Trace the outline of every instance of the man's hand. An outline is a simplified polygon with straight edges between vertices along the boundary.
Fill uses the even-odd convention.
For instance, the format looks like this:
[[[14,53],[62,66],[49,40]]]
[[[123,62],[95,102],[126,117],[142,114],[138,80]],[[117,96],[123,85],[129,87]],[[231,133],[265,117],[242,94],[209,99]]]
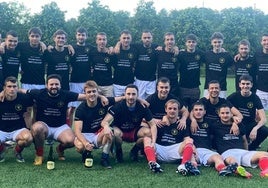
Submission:
[[[94,144],[88,142],[85,146],[85,149],[89,151],[92,151],[94,147]]]
[[[180,119],[179,118],[177,122],[178,124],[177,128],[178,130],[182,130],[186,129],[186,120]]]
[[[249,137],[251,141],[254,141],[256,139],[257,135],[257,130],[258,130],[255,126],[251,131]]]
[[[192,133],[196,133],[199,128],[198,124],[196,120],[192,120],[190,126],[191,131]]]
[[[234,122],[233,121],[232,126],[230,130],[230,134],[239,135],[240,132],[239,129],[238,125]]]

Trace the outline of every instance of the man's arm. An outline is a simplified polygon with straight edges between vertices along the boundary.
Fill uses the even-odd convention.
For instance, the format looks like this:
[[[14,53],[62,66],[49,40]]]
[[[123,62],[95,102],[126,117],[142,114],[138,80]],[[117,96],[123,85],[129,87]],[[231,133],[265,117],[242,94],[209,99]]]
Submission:
[[[257,132],[260,127],[264,126],[267,121],[264,109],[260,109],[258,110],[257,111],[258,117],[258,121],[256,125],[251,131],[249,137],[251,140],[255,140],[257,136]]]
[[[110,128],[110,124],[113,122],[114,118],[109,112],[108,112],[103,120],[102,119],[101,125],[103,128],[104,134],[107,135],[113,135],[112,129]]]
[[[189,112],[187,108],[184,106],[183,106],[180,111],[181,117],[178,127],[179,130],[185,129],[186,127],[186,121],[189,116]]]
[[[152,137],[152,141],[153,147],[155,145],[157,136],[157,128],[155,123],[152,118],[149,122],[148,120],[148,123],[150,127]]]

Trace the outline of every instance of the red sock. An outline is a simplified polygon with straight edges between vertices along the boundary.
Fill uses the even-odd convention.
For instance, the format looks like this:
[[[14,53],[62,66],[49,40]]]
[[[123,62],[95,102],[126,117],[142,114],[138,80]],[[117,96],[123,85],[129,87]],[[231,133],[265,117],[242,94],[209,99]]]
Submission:
[[[193,145],[189,143],[187,144],[186,144],[184,148],[182,157],[183,157],[181,164],[185,164],[186,162],[191,160],[193,152]]]
[[[268,157],[263,157],[259,159],[259,166],[261,170],[265,170],[268,169]]]
[[[24,148],[22,148],[17,144],[15,148],[15,150],[17,153],[21,153],[22,152]]]
[[[34,148],[36,149],[36,155],[39,156],[43,156],[44,150],[43,146],[39,147]]]
[[[0,146],[0,153],[4,151],[5,147],[5,145],[1,143]]]
[[[225,168],[226,166],[223,162],[221,165],[220,163],[217,167],[216,165],[215,167],[218,172]]]
[[[150,146],[146,146],[144,149],[144,151],[146,155],[148,161],[151,162],[149,161],[156,162],[156,157],[154,148]]]

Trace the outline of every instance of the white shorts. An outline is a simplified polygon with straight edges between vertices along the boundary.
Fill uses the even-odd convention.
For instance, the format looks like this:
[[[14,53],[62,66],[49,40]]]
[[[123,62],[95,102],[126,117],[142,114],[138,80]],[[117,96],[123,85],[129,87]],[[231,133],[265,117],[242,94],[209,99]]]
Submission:
[[[41,89],[45,88],[45,85],[40,85],[32,84],[28,84],[22,83],[21,85],[22,89],[30,90],[31,89]]]
[[[219,93],[219,97],[224,98],[226,99],[227,95],[227,91],[220,91]],[[205,97],[207,97],[209,95],[208,90],[209,89],[205,89],[203,95]]]
[[[99,148],[101,146],[98,146],[98,142],[97,141],[99,134],[91,133],[82,133],[86,139],[87,140],[91,143],[93,143],[96,148]]]
[[[265,111],[268,111],[268,92],[260,91],[262,90],[257,90],[256,93],[257,96],[258,94],[258,98],[259,97],[261,101]]]
[[[254,154],[255,156],[256,152],[257,151],[250,151],[242,149],[229,149],[221,154],[224,160],[229,157],[231,157],[235,158],[238,164],[239,165],[243,165],[241,166],[256,168],[257,166],[257,164],[251,164],[251,160]]]
[[[202,164],[203,165],[208,166],[211,164],[208,164],[208,161],[211,156],[218,154],[217,152],[210,150],[206,148],[196,148],[197,153],[197,157],[198,163]]]
[[[114,95],[114,90],[113,85],[109,85],[111,86],[99,86],[100,93],[105,96],[108,97],[113,97]]]
[[[134,83],[138,88],[139,90],[139,98],[144,99],[145,99],[150,95],[156,92],[156,81],[144,81],[137,79],[136,79]]]
[[[126,86],[121,85],[113,84],[114,95],[115,97],[122,96],[124,95]]]
[[[169,146],[165,146],[157,144],[155,144],[156,150],[156,155],[158,160],[164,162],[173,162],[177,160],[182,158],[183,157],[179,155],[179,150],[181,143],[177,143],[179,144],[174,144]]]
[[[22,131],[26,129],[27,128],[22,128],[11,132],[8,132],[0,131],[0,142],[3,143],[3,142],[11,140],[12,141],[16,141],[17,134],[18,136]]]
[[[86,83],[69,83],[70,89],[70,91],[78,93],[84,93],[84,84]],[[82,101],[75,101],[68,103],[68,107],[75,107],[75,108],[79,106],[81,102]]]
[[[47,140],[57,140],[59,135],[64,131],[70,129],[71,131],[71,128],[66,124],[63,125],[59,127],[51,127],[47,125],[47,124],[43,122],[43,123],[48,129],[48,133]]]

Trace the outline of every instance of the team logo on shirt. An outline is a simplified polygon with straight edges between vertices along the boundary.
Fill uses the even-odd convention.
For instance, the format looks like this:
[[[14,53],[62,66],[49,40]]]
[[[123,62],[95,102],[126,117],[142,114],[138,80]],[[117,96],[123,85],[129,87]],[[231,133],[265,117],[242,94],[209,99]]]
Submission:
[[[171,134],[174,136],[178,134],[178,130],[174,128],[174,129],[171,130]]]
[[[104,60],[104,62],[108,64],[110,62],[110,58],[109,57],[105,57]]]
[[[152,49],[150,48],[148,48],[147,51],[148,54],[151,54],[152,53]]]
[[[248,102],[247,105],[248,108],[253,108],[253,102]]]
[[[132,53],[128,53],[128,57],[129,59],[133,59],[134,58],[134,54]]]
[[[99,115],[101,115],[101,116],[105,114],[105,109],[104,108],[100,108],[99,111]]]
[[[252,64],[248,64],[250,63],[246,64],[246,68],[250,69],[252,66]]]
[[[60,108],[64,106],[64,102],[63,101],[59,101],[57,104],[57,108],[58,107]]]
[[[133,118],[132,116],[132,121],[136,123],[137,121],[138,123],[138,117],[134,116]]]
[[[86,48],[85,49],[85,53],[89,53],[90,49],[88,47]]]
[[[177,62],[177,58],[176,57],[172,57],[171,61],[174,63]]]
[[[17,111],[21,111],[22,109],[22,105],[20,104],[16,104],[15,107],[16,112]]]
[[[201,57],[199,56],[201,55],[196,55],[195,58],[195,60],[199,61]]]
[[[219,63],[223,64],[224,62],[225,64],[225,58],[220,58],[219,61]]]
[[[204,123],[200,126],[205,129],[208,128],[208,124],[206,123]]]
[[[65,57],[65,61],[68,62],[70,61],[70,58],[67,54]]]

